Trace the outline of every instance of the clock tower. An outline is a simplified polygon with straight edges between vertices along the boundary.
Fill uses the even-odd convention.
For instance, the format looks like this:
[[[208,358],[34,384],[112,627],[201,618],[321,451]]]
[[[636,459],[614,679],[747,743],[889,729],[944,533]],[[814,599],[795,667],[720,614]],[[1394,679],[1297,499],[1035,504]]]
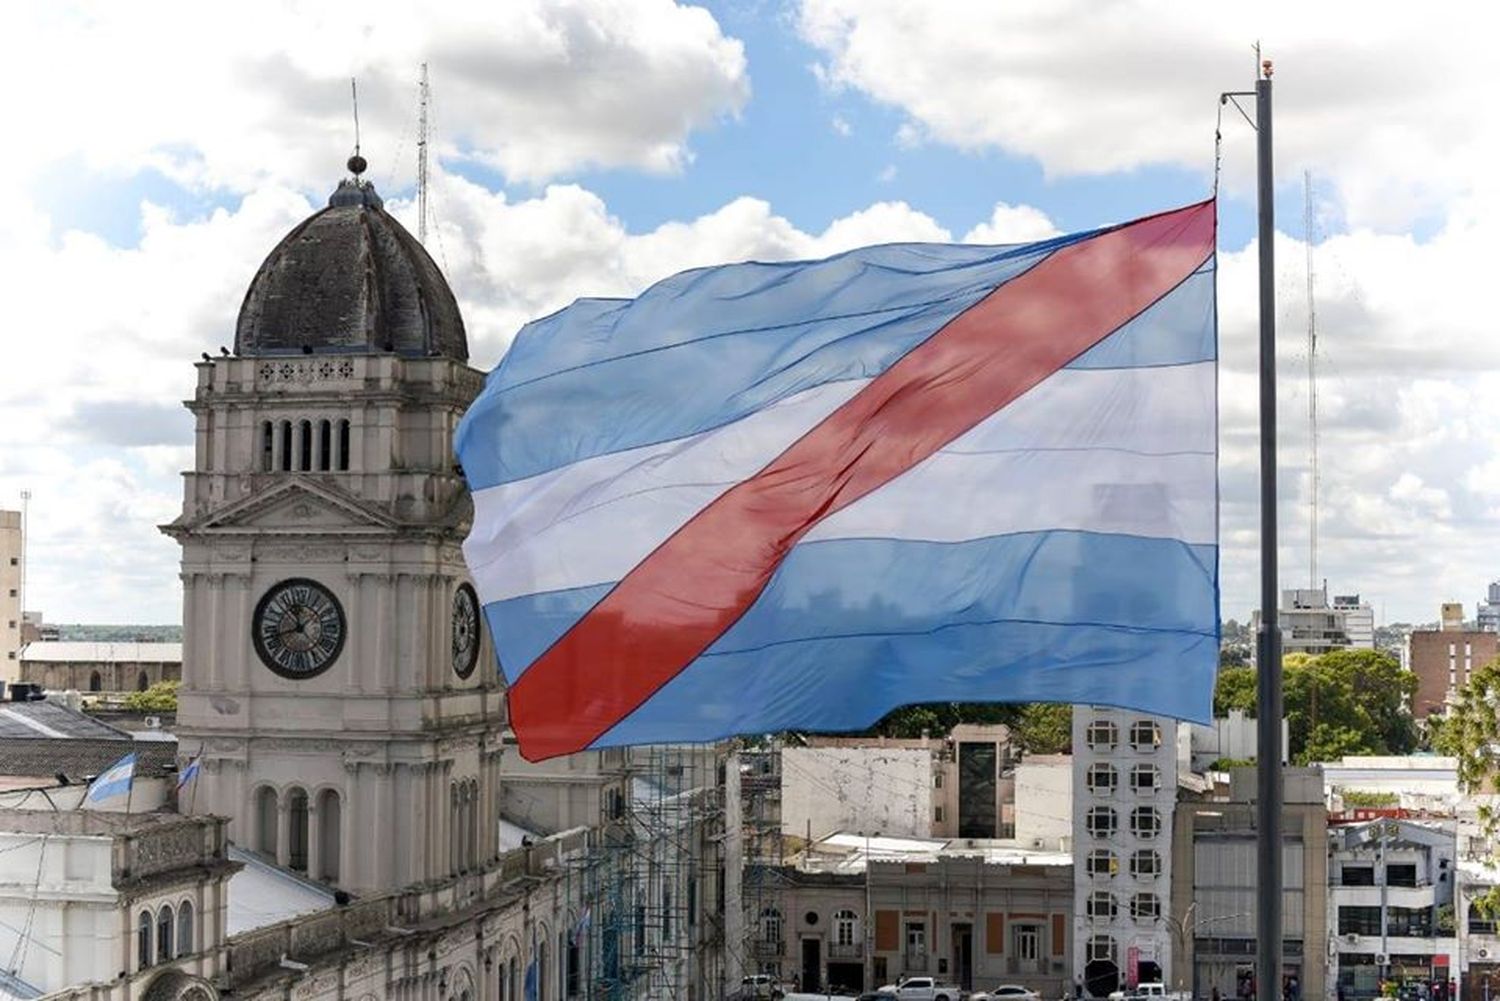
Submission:
[[[327,204],[284,238],[256,272],[238,315],[233,352],[201,361],[191,410],[196,418],[196,455],[180,517],[163,529],[183,545],[184,658],[177,727],[185,758],[201,754],[201,773],[180,795],[182,811],[227,815],[233,841],[314,878],[356,893],[383,891],[474,868],[497,853],[498,778],[505,703],[478,604],[459,550],[471,517],[470,498],[451,451],[456,425],[483,382],[470,366],[463,322],[451,289],[423,247],[385,210],[357,155]]]

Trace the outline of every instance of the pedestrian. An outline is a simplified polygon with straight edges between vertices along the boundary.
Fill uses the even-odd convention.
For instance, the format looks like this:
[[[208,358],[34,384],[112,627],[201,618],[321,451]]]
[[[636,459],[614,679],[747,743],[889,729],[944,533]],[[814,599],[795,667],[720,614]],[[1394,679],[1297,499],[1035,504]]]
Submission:
[[[1211,991],[1211,1001],[1221,1001],[1220,991],[1217,985],[1214,985]]]

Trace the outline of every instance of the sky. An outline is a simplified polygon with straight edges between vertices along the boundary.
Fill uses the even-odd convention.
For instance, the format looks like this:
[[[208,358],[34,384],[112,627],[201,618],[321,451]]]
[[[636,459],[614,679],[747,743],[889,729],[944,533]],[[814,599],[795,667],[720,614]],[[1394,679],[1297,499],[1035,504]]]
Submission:
[[[0,8],[0,91],[8,96],[0,189],[0,508],[31,492],[28,606],[59,622],[180,622],[179,548],[156,529],[180,511],[183,470],[191,468],[193,361],[227,343],[249,278],[280,237],[326,201],[354,144],[348,80],[358,77],[362,151],[389,209],[414,229],[419,65],[429,64],[433,155],[428,244],[464,309],[474,365],[492,368],[521,324],[582,296],[630,295],[683,268],[736,260],[813,258],[864,244],[902,240],[1017,242],[1103,225],[1199,200],[1213,192],[1219,122],[1222,615],[1245,620],[1258,597],[1254,132],[1220,92],[1253,88],[1256,41],[1274,61],[1282,585],[1308,583],[1307,261],[1311,245],[1318,338],[1321,476],[1318,569],[1334,593],[1362,593],[1381,622],[1435,620],[1440,601],[1476,602],[1500,566],[1500,335],[1491,306],[1500,125],[1485,101],[1491,58],[1475,6],[1364,3],[948,2],[917,0],[725,0],[700,6],[668,0],[507,0],[485,3],[256,4],[27,2]]]

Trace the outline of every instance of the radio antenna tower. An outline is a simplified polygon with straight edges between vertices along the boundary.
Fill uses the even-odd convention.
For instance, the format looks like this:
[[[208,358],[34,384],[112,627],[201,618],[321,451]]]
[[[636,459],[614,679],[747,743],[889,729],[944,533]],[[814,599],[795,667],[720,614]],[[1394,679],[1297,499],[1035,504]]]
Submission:
[[[428,143],[429,135],[428,114],[429,98],[428,65],[424,62],[421,66],[421,72],[419,90],[419,113],[417,193],[418,199],[418,241],[425,244],[427,231],[428,201]]]
[[[1318,398],[1316,371],[1317,336],[1316,321],[1314,255],[1314,210],[1310,171],[1304,171],[1307,317],[1308,395],[1308,409],[1310,432],[1310,530],[1309,540],[1310,578],[1309,588],[1318,588],[1318,501],[1320,485],[1319,460],[1319,440],[1317,406]]]

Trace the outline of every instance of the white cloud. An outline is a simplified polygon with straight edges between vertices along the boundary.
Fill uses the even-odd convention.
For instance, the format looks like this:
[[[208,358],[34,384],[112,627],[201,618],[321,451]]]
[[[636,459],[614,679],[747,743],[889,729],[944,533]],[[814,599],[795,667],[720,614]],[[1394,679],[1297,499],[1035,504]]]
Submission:
[[[834,132],[842,137],[849,137],[853,131],[851,124],[843,117],[839,115],[835,115],[831,121],[831,126]]]
[[[1102,5],[1082,1],[932,4],[899,0],[801,0],[797,19],[801,34],[824,54],[819,76],[837,88],[856,89],[911,116],[897,136],[904,145],[934,140],[966,149],[999,148],[1038,159],[1050,175],[1105,174],[1161,163],[1207,172],[1211,167],[1213,118],[1220,91],[1252,89],[1252,40],[1261,38],[1277,65],[1277,164],[1288,178],[1308,166],[1333,180],[1350,220],[1395,228],[1413,218],[1444,210],[1449,200],[1468,191],[1491,160],[1497,134],[1493,117],[1478,113],[1473,98],[1487,87],[1488,38],[1419,7],[1339,2],[1310,6],[1285,0],[1248,6],[1152,4],[1142,1]],[[1226,171],[1241,184],[1251,176],[1250,133],[1228,109]]]
[[[359,77],[364,152],[378,181],[414,150],[418,67],[430,65],[433,121],[440,153],[473,156],[519,179],[540,180],[595,164],[675,171],[690,159],[689,134],[739,110],[750,96],[744,49],[702,8],[661,0],[615,3],[598,0],[520,0],[500,6],[476,2],[427,5],[408,0],[344,6],[262,3],[226,31],[223,8],[188,2],[80,7],[44,4],[9,5],[0,17],[0,89],[32,96],[9,105],[11,133],[25,136],[26,157],[0,166],[0,181],[10,188],[61,158],[81,153],[93,169],[130,173],[149,163],[186,182],[246,191],[270,182],[335,175],[353,141],[348,78]]]
[[[983,244],[999,244],[1033,242],[1060,235],[1059,231],[1045,213],[1035,207],[1027,205],[1013,205],[1003,202],[997,202],[988,221],[972,228],[963,238],[964,242]]]

